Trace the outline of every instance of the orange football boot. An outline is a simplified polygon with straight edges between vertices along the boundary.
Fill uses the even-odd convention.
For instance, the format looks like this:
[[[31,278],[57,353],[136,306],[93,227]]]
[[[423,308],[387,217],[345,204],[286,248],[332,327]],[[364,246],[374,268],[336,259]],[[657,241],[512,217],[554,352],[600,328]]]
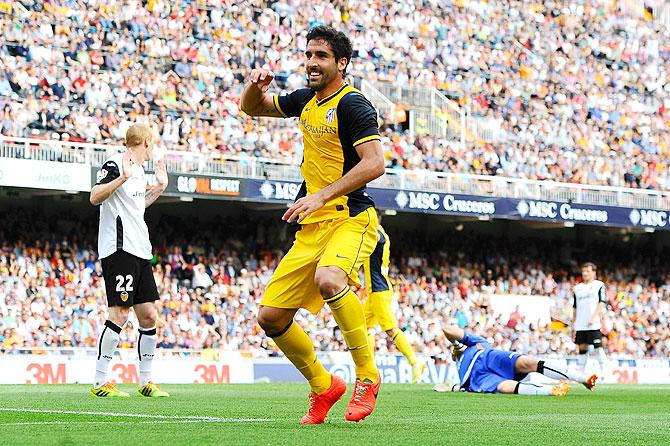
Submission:
[[[374,410],[381,383],[381,375],[378,375],[378,379],[377,383],[357,380],[354,389],[352,397],[345,412],[345,419],[348,421],[352,421],[357,422],[365,419]]]
[[[329,411],[335,403],[341,399],[346,392],[346,388],[347,386],[344,380],[335,375],[331,375],[331,385],[327,391],[318,395],[311,391],[308,396],[309,400],[309,408],[307,414],[301,418],[301,424],[320,424],[325,421]]]
[[[598,377],[596,374],[592,374],[592,375],[588,377],[586,381],[582,383],[588,390],[592,391],[596,387],[596,383],[598,379]]]

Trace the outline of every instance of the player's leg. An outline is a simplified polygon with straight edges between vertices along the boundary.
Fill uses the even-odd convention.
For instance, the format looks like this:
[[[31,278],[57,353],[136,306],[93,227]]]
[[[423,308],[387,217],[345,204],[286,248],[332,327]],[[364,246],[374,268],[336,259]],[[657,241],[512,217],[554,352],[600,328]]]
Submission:
[[[335,223],[323,255],[318,263],[314,279],[321,294],[331,310],[336,321],[342,332],[355,364],[357,379],[374,383],[378,382],[378,371],[368,342],[366,320],[362,305],[358,297],[347,284],[352,283],[360,286],[358,272],[363,262],[370,256],[377,242],[377,217],[374,209],[369,208],[355,216]]]
[[[118,390],[108,379],[108,372],[109,366],[119,343],[121,329],[127,322],[129,311],[128,307],[113,306],[108,309],[108,317],[98,339],[94,384],[90,394],[101,397],[125,397],[130,396],[126,393]]]
[[[121,331],[128,319],[129,310],[134,298],[134,289],[132,282],[135,268],[130,255],[122,251],[117,252],[101,260],[108,307],[108,317],[98,339],[94,384],[90,393],[95,396],[104,397],[128,397],[127,393],[119,391],[114,384],[108,382],[108,372],[109,366],[118,345]],[[131,284],[128,288],[129,276]]]
[[[368,343],[372,352],[373,356],[374,356],[376,349],[376,345],[374,333],[374,328],[377,324],[377,320],[374,311],[371,293],[369,293],[363,305],[364,309],[364,313],[368,336]]]
[[[399,352],[403,354],[412,367],[412,382],[417,384],[425,368],[425,362],[419,361],[412,347],[403,331],[399,329],[397,321],[392,311],[392,301],[393,291],[390,290],[382,292],[374,293],[370,296],[372,299],[375,313],[381,327],[393,342]]]
[[[521,375],[525,375],[532,372],[536,372],[555,380],[568,380],[580,383],[591,390],[595,387],[597,375],[584,375],[583,371],[572,371],[557,361],[549,360],[540,360],[528,355],[520,355],[516,360],[514,369],[516,374]]]
[[[352,283],[360,286],[358,272],[363,263],[372,253],[377,242],[377,216],[373,209],[369,208],[355,216],[335,223],[335,227],[317,267],[315,282],[329,307],[342,333],[356,366],[356,381],[353,394],[345,412],[345,418],[349,421],[361,421],[374,410],[381,381],[374,359],[374,355],[368,343],[367,328],[363,308],[358,297],[347,284]]]
[[[402,353],[412,366],[417,365],[417,360],[416,355],[405,335],[398,327],[398,323],[392,312],[392,290],[387,291],[371,293],[370,298],[373,310],[381,327],[393,342],[397,349]]]
[[[327,391],[331,385],[331,376],[317,358],[312,341],[305,332],[293,319],[297,309],[288,309],[263,306],[259,312],[258,321],[268,337],[271,337],[279,348],[305,378],[308,382],[313,392],[318,395]]]
[[[324,422],[330,409],[346,392],[346,383],[340,378],[327,372],[317,357],[311,340],[305,332],[293,319],[297,309],[287,309],[262,306],[259,311],[258,322],[265,332],[271,338],[309,383],[312,390],[308,396],[310,404],[308,412],[301,420],[301,424],[319,424]]]
[[[329,410],[346,392],[346,384],[341,378],[331,375],[317,358],[312,341],[300,326],[292,320],[298,308],[305,308],[315,314],[323,307],[323,300],[314,282],[316,266],[314,259],[318,257],[318,238],[316,232],[316,225],[305,225],[297,234],[295,243],[279,264],[265,290],[258,316],[258,323],[268,336],[272,338],[276,345],[307,380],[311,388],[309,396],[310,406],[307,415],[300,421],[305,424],[318,424],[324,422]]]
[[[500,393],[539,396],[555,396],[559,397],[564,396],[568,393],[570,389],[568,385],[564,383],[560,383],[556,385],[548,385],[532,383],[532,382],[524,380],[520,381],[510,380],[505,380],[498,385],[497,390]]]
[[[169,397],[168,393],[160,389],[152,380],[152,368],[155,355],[158,336],[156,328],[157,312],[154,302],[158,300],[159,296],[155,281],[153,277],[151,265],[148,260],[136,258],[137,265],[135,306],[133,307],[139,324],[137,346],[140,380],[138,390],[138,395],[149,397]]]
[[[403,331],[396,327],[391,329],[385,330],[386,334],[390,337],[396,347],[405,357],[412,366],[416,365],[418,362],[416,355]]]
[[[312,341],[300,326],[292,322],[298,308],[305,308],[316,314],[323,306],[323,300],[314,282],[316,263],[314,259],[319,257],[317,224],[304,226],[296,235],[295,243],[281,261],[266,287],[259,312],[258,323],[268,336],[272,338],[277,346],[306,378],[314,394],[321,394],[331,386],[331,376],[317,359]]]
[[[146,303],[135,304],[134,308],[138,321],[139,325],[138,329],[139,333],[137,343],[137,348],[140,380],[137,392],[139,396],[150,397],[169,397],[168,393],[161,389],[152,381],[152,368],[155,355],[158,336],[156,326],[156,309],[153,303],[144,302]]]
[[[356,377],[362,381],[377,382],[378,374],[372,351],[368,343],[367,330],[363,308],[357,296],[349,287],[347,274],[337,266],[326,266],[316,269],[315,281],[331,311],[341,331],[356,366]]]
[[[602,337],[602,333],[598,330],[593,330],[590,334],[589,340],[588,351],[588,356],[594,357],[599,366],[599,371],[602,376],[607,366],[607,357],[604,350],[603,346]]]
[[[588,363],[588,353],[587,332],[583,331],[577,331],[575,334],[575,344],[577,345],[579,354],[578,361],[578,365],[582,370],[586,370]]]

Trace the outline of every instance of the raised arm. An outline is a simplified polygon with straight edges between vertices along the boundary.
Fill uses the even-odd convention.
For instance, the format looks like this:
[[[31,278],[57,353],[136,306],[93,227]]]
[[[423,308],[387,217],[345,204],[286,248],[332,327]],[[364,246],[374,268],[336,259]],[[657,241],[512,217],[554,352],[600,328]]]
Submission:
[[[444,333],[448,340],[452,343],[461,342],[465,336],[464,330],[456,326],[452,325],[445,325],[442,329]]]
[[[166,163],[164,159],[161,159],[156,162],[156,176],[157,184],[150,190],[146,193],[145,198],[145,208],[148,208],[152,204],[153,204],[166,188],[168,184],[168,176],[166,167]]]
[[[242,111],[251,116],[279,117],[283,117],[282,113],[276,107],[273,96],[266,94],[270,84],[274,79],[274,72],[261,69],[254,69],[249,76],[246,84],[241,96],[240,107]]]
[[[131,167],[130,152],[126,151],[124,155],[121,168],[113,161],[107,161],[102,167],[100,171],[100,176],[95,186],[91,189],[90,198],[91,204],[95,206],[99,205],[107,199],[120,187],[125,183],[130,176],[131,172]]]

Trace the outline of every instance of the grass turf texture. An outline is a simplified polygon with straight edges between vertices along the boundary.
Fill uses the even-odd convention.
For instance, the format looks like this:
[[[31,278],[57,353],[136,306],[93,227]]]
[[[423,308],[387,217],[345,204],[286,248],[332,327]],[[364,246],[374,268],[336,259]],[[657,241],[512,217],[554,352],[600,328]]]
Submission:
[[[601,386],[592,394],[574,385],[572,392],[563,398],[433,392],[429,385],[382,385],[377,411],[365,421],[357,424],[344,422],[343,413],[353,386],[349,385],[347,397],[335,405],[326,424],[318,426],[302,426],[297,423],[307,408],[307,386],[298,384],[257,384],[253,385],[166,385],[162,387],[173,395],[165,399],[147,399],[136,396],[134,387],[121,384],[120,389],[131,392],[131,399],[113,399],[94,398],[88,395],[89,385],[30,385],[0,386],[0,438],[3,445],[25,444],[29,445],[106,444],[130,445],[139,444],[199,445],[206,444],[297,444],[312,445],[359,444],[363,445],[420,444],[529,444],[591,445],[604,444],[670,444],[670,386]],[[106,412],[124,416],[64,413],[40,413],[41,411]],[[34,412],[8,411],[4,409],[30,409]]]

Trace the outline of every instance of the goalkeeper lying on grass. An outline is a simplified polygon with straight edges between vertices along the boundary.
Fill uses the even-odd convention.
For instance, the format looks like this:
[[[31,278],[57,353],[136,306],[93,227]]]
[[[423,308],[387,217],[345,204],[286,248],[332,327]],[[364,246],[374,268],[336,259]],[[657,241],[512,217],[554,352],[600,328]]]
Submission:
[[[554,361],[548,360],[544,361],[530,356],[512,352],[493,349],[486,339],[467,332],[456,326],[448,325],[442,329],[447,337],[453,345],[452,356],[457,363],[460,381],[460,386],[451,386],[437,385],[435,391],[455,391],[459,390],[482,393],[497,393],[531,395],[543,395],[564,396],[570,389],[566,381],[573,381],[583,384],[588,390],[593,390],[598,379],[597,375],[584,376],[581,372],[571,372],[565,367]],[[527,376],[532,372],[536,372],[559,382],[553,385],[531,383]]]

